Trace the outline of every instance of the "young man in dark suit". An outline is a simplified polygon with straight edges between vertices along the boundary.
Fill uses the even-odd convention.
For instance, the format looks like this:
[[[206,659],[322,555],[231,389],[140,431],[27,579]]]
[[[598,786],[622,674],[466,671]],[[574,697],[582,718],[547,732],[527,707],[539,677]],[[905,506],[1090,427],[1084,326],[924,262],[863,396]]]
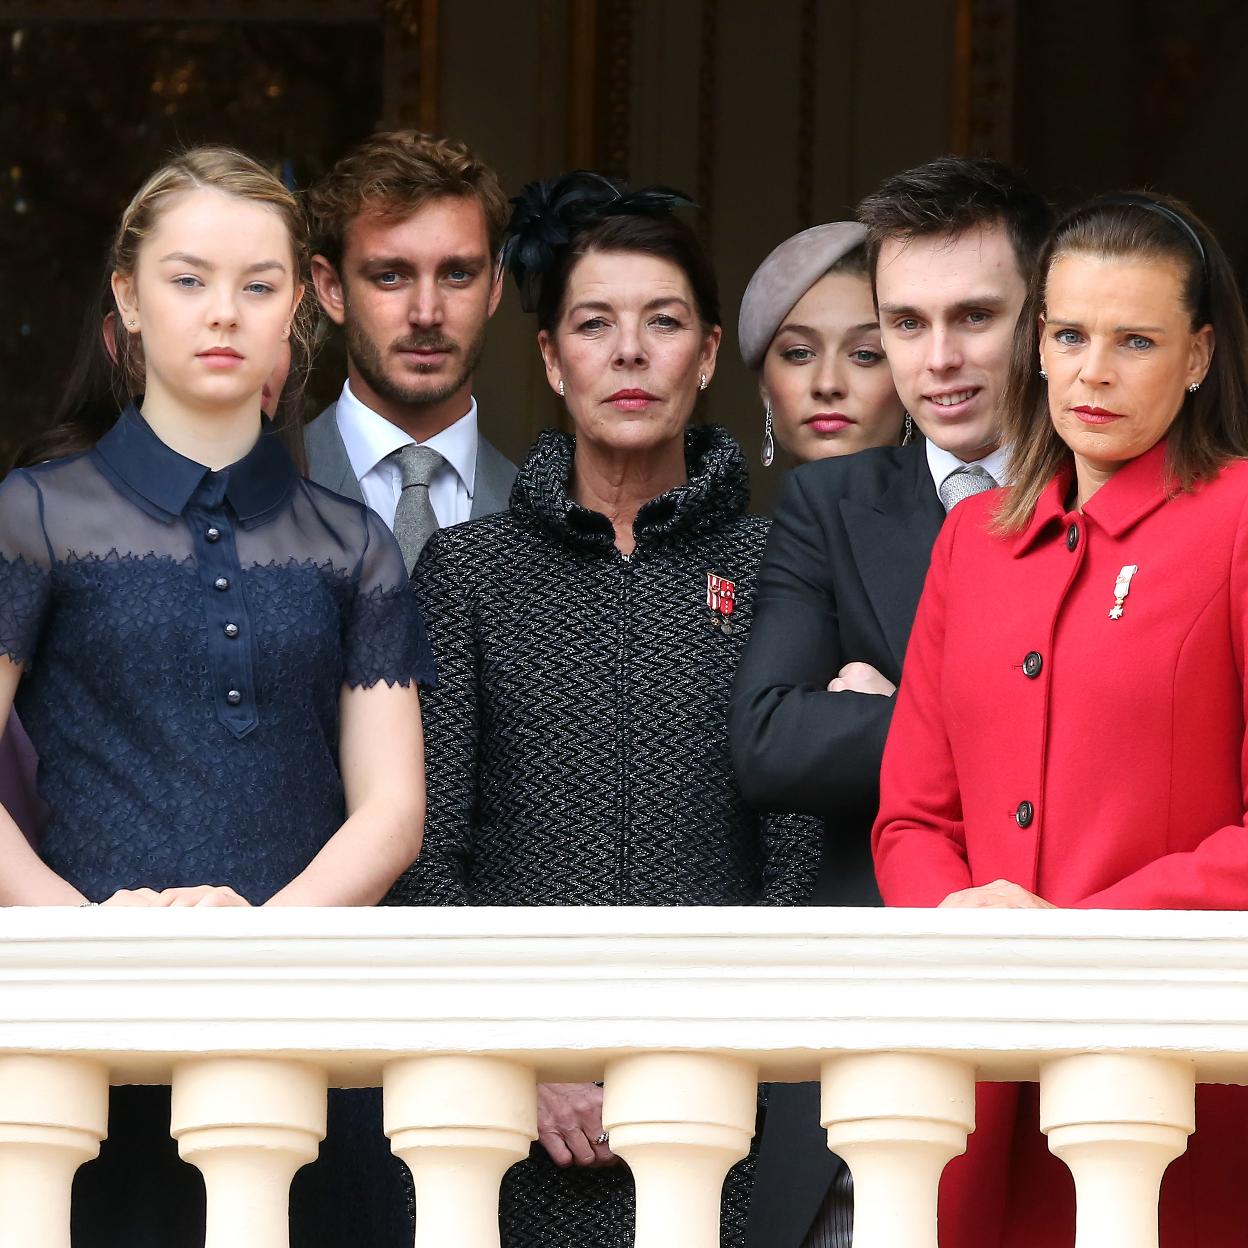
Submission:
[[[817,814],[826,823],[823,858],[813,905],[878,905],[868,839],[878,803],[878,775],[904,654],[935,538],[948,510],[964,497],[1005,482],[1006,450],[1000,446],[998,408],[1028,274],[1051,223],[1051,210],[1019,174],[991,160],[945,157],[893,177],[861,204],[884,347],[899,395],[919,433],[905,445],[816,461],[791,472],[783,485],[758,583],[752,635],[737,675],[731,710],[734,761],[745,797],[766,810]],[[852,1234],[852,1187],[846,1167],[828,1151],[820,1122],[817,1084],[773,1085],[751,1213],[750,1248],[848,1248]]]
[[[495,173],[463,144],[408,130],[373,135],[340,160],[309,192],[313,240],[313,279],[324,314],[345,332],[349,374],[339,399],[308,425],[305,436],[311,480],[368,504],[393,528],[410,570],[430,534],[438,528],[506,509],[516,470],[479,432],[472,383],[489,322],[501,299],[502,276],[498,261],[510,210]]]

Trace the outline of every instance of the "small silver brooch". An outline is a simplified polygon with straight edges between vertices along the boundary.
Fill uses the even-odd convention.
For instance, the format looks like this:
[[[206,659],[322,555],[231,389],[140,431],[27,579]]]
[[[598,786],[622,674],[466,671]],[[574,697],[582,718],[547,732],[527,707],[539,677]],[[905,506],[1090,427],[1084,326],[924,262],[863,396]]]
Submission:
[[[1129,593],[1133,577],[1138,571],[1138,565],[1124,565],[1118,573],[1114,588],[1115,602],[1108,614],[1111,620],[1117,620],[1123,617],[1125,599]]]

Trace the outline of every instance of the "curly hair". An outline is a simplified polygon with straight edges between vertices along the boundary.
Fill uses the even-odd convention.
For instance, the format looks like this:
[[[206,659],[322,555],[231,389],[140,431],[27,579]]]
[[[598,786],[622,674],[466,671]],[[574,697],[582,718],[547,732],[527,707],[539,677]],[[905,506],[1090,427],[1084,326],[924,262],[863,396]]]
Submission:
[[[376,133],[343,156],[307,193],[313,251],[340,269],[346,232],[352,221],[365,212],[403,219],[434,198],[451,196],[477,199],[486,221],[491,256],[496,257],[502,247],[509,214],[508,203],[495,172],[463,143],[411,130]]]

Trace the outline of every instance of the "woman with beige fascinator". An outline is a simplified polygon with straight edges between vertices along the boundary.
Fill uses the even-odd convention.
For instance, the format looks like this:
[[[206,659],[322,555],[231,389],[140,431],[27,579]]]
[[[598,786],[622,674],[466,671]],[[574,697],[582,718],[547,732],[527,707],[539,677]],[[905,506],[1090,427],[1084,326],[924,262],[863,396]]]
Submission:
[[[778,445],[796,463],[856,452],[868,447],[900,444],[909,422],[894,386],[884,351],[867,268],[864,227],[855,222],[833,222],[802,231],[776,247],[753,274],[743,297],[739,318],[739,344],[745,364],[759,374],[759,387],[765,410],[762,463],[770,467]]]

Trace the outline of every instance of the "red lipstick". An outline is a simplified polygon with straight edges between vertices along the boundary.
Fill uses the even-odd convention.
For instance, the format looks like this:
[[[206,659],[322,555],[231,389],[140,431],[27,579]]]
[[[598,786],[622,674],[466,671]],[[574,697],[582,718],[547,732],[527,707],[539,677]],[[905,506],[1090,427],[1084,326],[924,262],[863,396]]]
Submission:
[[[857,423],[854,419],[840,412],[819,412],[808,418],[804,423],[819,434],[836,434]]]
[[[1073,411],[1085,424],[1096,425],[1105,425],[1124,418],[1122,414],[1098,407],[1086,405],[1073,407]]]
[[[626,388],[615,392],[604,401],[623,411],[630,411],[641,410],[647,407],[650,403],[658,401],[658,396],[639,388]]]

